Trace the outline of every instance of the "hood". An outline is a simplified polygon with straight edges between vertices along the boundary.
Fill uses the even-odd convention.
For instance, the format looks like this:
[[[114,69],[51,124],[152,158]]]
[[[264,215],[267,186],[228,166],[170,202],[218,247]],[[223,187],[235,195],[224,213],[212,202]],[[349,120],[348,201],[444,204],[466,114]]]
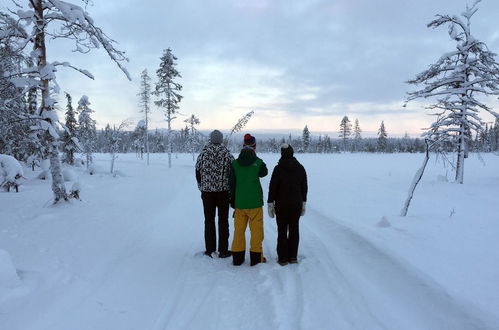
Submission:
[[[257,158],[256,154],[254,150],[249,148],[246,148],[242,149],[237,159],[238,164],[242,166],[249,166],[253,164],[257,159]]]

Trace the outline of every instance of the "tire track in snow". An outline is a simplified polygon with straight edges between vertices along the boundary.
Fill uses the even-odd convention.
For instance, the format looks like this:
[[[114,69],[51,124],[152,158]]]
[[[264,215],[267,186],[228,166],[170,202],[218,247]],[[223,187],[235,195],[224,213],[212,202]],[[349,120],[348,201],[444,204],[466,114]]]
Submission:
[[[309,213],[313,218],[302,227],[317,237],[318,244],[323,246],[328,261],[325,266],[334,272],[330,280],[340,281],[348,292],[340,292],[339,296],[344,302],[348,300],[348,295],[356,300],[356,311],[343,310],[351,315],[347,318],[352,319],[357,311],[369,314],[371,319],[381,328],[394,329],[490,329],[494,327],[483,322],[481,312],[471,305],[457,300],[447,294],[444,289],[431,279],[412,267],[408,264],[403,264],[377,247],[366,239],[348,228],[340,224],[333,218],[328,217],[310,208]],[[366,328],[359,324],[353,323],[352,328]]]

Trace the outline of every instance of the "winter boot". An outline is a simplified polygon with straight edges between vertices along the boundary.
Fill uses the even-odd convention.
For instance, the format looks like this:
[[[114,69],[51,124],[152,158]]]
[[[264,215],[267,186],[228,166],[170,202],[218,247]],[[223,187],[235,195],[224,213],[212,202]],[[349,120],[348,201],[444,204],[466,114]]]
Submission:
[[[279,265],[283,266],[288,265],[288,260],[280,260],[278,261]]]
[[[238,266],[244,263],[245,257],[245,251],[241,251],[235,252],[233,250],[232,254],[233,260],[233,265]]]
[[[290,264],[296,264],[297,262],[297,258],[290,258],[289,261]]]
[[[253,266],[259,263],[265,263],[266,261],[266,260],[263,256],[261,252],[251,252],[250,250],[250,265]]]
[[[219,252],[219,258],[226,258],[231,256],[231,254],[232,256],[231,251],[222,251],[224,252]]]

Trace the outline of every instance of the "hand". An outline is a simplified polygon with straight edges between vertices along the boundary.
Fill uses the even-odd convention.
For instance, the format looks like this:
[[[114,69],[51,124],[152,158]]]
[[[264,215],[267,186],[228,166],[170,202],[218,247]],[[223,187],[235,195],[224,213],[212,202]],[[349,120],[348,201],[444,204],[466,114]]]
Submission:
[[[304,216],[306,211],[306,202],[304,202],[303,201],[302,206],[301,216]]]
[[[268,214],[270,218],[274,218],[275,216],[275,209],[274,202],[270,202],[272,203],[268,203]]]

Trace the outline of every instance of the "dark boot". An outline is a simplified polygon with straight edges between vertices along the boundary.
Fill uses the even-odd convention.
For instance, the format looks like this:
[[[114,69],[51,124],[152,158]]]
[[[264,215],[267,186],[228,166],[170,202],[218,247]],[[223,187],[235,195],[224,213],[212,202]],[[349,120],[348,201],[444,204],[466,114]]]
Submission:
[[[261,252],[251,252],[250,250],[250,265],[253,266],[257,264],[262,262],[265,263],[266,261],[267,260],[263,257]]]
[[[241,251],[235,252],[233,250],[232,254],[233,260],[233,265],[238,266],[244,263],[245,257],[245,251]]]

